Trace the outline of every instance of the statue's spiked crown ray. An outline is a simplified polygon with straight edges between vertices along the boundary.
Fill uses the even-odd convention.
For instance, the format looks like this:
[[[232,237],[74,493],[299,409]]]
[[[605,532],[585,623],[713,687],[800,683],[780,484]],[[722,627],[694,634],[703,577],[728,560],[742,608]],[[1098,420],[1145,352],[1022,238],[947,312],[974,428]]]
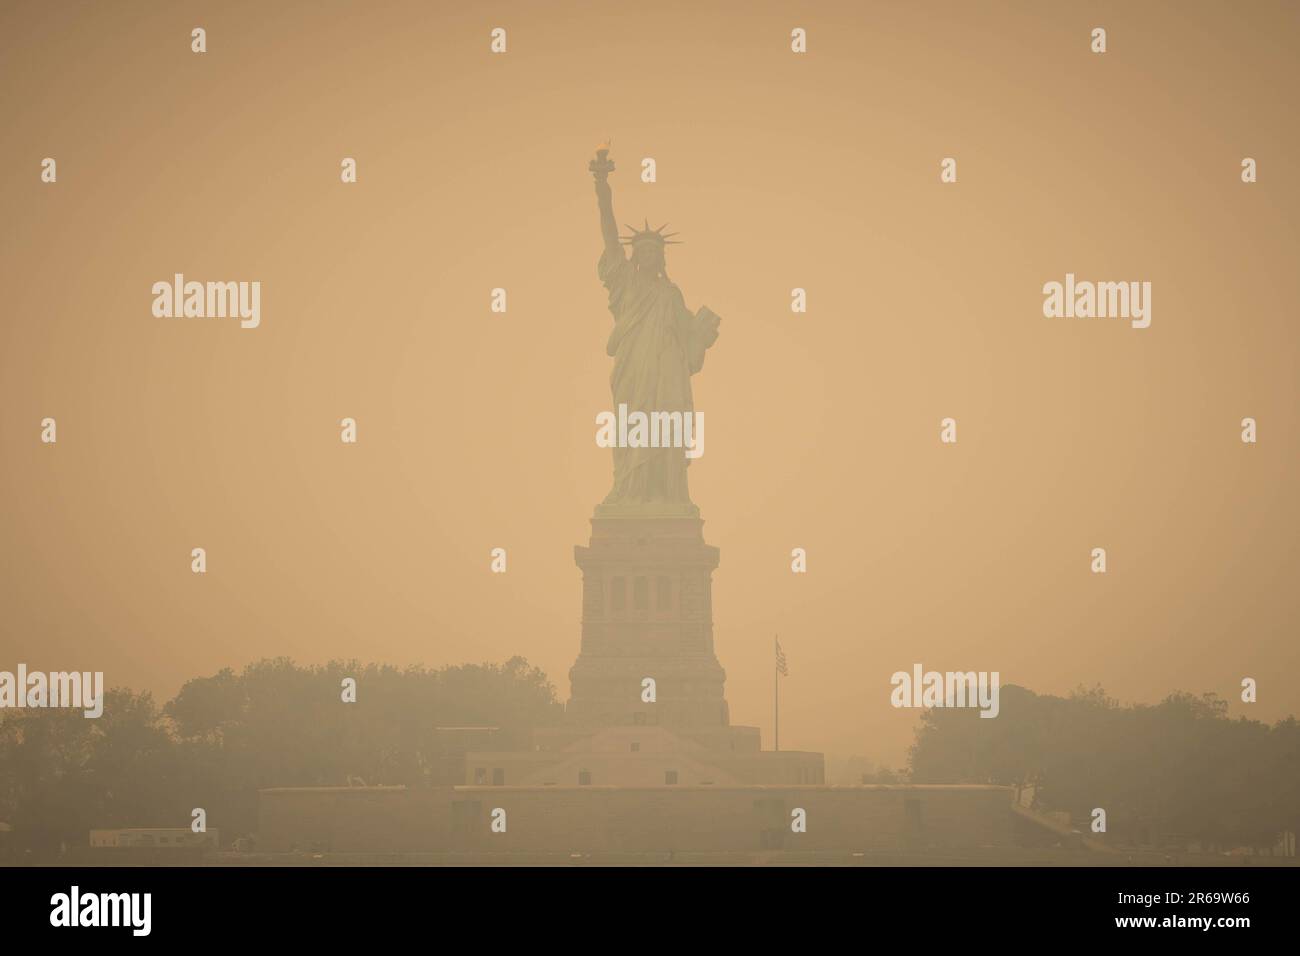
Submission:
[[[679,233],[664,233],[663,230],[668,226],[667,222],[656,229],[650,229],[647,218],[644,229],[638,229],[625,223],[625,227],[633,234],[620,237],[620,241],[624,244],[634,244],[647,241],[656,243],[660,245],[673,244],[680,244],[681,240],[674,240],[669,238]]]

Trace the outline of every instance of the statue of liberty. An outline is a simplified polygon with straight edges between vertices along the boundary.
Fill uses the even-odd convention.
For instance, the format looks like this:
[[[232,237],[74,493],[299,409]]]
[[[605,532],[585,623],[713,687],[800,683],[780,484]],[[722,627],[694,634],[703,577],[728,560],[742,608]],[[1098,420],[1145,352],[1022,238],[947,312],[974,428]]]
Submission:
[[[657,229],[628,227],[631,235],[619,237],[607,175],[615,169],[604,144],[588,166],[595,178],[604,248],[598,264],[598,275],[609,292],[608,306],[615,322],[607,342],[607,354],[615,359],[611,382],[615,410],[624,405],[628,412],[693,414],[694,410],[690,377],[702,368],[705,352],[717,338],[719,317],[705,306],[694,314],[686,307],[682,293],[666,274],[665,248],[675,233],[664,233],[665,225]],[[699,514],[690,498],[687,483],[688,458],[681,447],[614,447],[614,483],[597,514]],[[626,255],[623,245],[631,246],[631,258]]]

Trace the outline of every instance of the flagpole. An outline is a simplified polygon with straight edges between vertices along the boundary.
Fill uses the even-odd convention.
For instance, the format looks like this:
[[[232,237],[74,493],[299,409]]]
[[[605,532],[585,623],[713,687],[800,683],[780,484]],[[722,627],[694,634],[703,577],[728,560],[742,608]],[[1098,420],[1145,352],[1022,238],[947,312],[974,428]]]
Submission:
[[[774,638],[775,645],[774,650],[774,749],[779,752],[779,662],[775,654],[776,647],[779,647],[779,635]]]

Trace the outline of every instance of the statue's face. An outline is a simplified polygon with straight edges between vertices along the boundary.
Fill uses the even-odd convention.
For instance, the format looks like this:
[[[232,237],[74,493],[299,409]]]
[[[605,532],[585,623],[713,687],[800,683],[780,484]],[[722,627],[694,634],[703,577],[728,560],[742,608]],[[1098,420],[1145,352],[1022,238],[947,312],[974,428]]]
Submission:
[[[633,249],[632,262],[638,269],[647,269],[654,272],[664,271],[664,254],[662,246],[654,242],[643,241],[635,244]]]

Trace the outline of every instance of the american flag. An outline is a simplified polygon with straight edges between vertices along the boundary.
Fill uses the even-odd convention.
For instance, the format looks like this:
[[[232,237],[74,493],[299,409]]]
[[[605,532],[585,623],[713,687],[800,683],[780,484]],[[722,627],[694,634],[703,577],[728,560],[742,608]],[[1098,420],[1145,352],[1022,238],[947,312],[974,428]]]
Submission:
[[[787,659],[777,638],[775,646],[775,654],[776,668],[777,672],[783,676],[789,676]]]

